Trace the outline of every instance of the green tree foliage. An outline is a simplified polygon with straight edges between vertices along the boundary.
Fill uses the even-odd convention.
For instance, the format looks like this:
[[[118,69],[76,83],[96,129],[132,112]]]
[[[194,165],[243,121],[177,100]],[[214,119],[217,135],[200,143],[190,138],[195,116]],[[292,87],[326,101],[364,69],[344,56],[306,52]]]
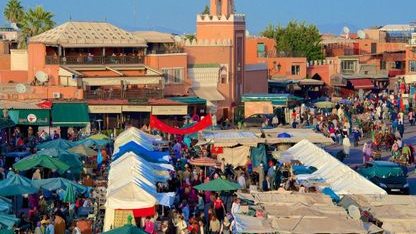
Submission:
[[[13,23],[19,25],[19,24],[23,18],[25,13],[24,12],[23,6],[21,4],[20,0],[9,0],[4,9],[3,13],[5,18],[11,23]]]
[[[279,25],[278,26],[270,25],[262,32],[262,36],[274,39],[276,40],[276,49],[278,54],[283,56],[296,57],[307,57],[307,61],[318,60],[325,58],[322,51],[321,40],[321,36],[318,29],[315,25],[311,24],[307,24],[304,22],[290,21],[286,27]]]
[[[33,9],[29,9],[25,14],[21,23],[21,34],[22,38],[21,43],[22,43],[20,47],[25,47],[28,38],[35,36],[51,29],[55,26],[55,22],[53,20],[53,13],[46,11],[42,6],[37,6]]]
[[[201,13],[203,15],[209,15],[210,13],[210,8],[207,4],[204,9]]]

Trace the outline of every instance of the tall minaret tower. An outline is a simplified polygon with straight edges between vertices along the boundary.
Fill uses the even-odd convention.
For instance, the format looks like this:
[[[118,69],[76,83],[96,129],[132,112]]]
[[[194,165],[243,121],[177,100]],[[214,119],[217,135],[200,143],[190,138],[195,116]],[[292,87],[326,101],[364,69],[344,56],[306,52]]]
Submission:
[[[232,45],[232,60],[230,66],[230,87],[232,96],[235,103],[239,102],[243,89],[243,84],[245,65],[245,36],[246,28],[245,15],[235,13],[234,0],[210,0],[210,15],[197,15],[197,24],[196,37],[198,41],[230,41]]]

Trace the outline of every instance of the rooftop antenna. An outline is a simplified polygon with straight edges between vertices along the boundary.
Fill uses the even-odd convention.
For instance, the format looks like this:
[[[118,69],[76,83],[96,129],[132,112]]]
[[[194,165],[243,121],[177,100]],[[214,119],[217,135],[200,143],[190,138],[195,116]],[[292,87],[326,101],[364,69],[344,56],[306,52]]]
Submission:
[[[343,32],[346,38],[346,39],[350,39],[349,38],[350,29],[346,26],[343,27]]]

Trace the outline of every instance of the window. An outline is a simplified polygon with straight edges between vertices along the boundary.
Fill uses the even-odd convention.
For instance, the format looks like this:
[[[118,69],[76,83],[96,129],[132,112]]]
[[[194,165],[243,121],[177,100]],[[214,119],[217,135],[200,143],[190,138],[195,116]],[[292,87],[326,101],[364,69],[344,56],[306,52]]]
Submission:
[[[416,61],[414,60],[410,61],[409,62],[409,68],[410,72],[416,72]]]
[[[221,84],[225,84],[228,83],[227,74],[227,69],[224,65],[220,70],[220,82]]]
[[[266,56],[265,44],[263,43],[258,43],[257,46],[257,57],[260,58],[265,58]]]
[[[292,65],[291,71],[292,73],[292,75],[300,75],[300,65]]]
[[[355,69],[356,65],[355,67],[356,61],[354,60],[344,60],[342,61],[341,62],[341,72],[344,73],[354,73],[355,71]]]
[[[164,75],[164,78],[165,84],[181,84],[183,81],[184,77],[183,68],[166,68],[161,70]]]
[[[377,43],[371,43],[371,54],[376,54],[377,52]]]

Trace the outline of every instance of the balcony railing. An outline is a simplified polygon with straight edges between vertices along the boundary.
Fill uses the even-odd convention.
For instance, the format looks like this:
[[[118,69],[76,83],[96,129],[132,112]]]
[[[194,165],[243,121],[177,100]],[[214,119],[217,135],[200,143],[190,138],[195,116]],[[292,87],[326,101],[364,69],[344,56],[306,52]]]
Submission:
[[[144,63],[144,58],[141,56],[66,56],[62,57],[50,56],[46,56],[45,60],[46,64],[70,65],[84,65],[89,64],[93,65],[104,64],[140,64]]]
[[[85,91],[84,94],[84,98],[87,99],[99,99],[103,100],[122,99],[136,100],[135,99],[147,100],[151,98],[163,98],[163,91],[160,89],[153,89],[141,88],[143,89],[128,90],[124,91],[120,90],[106,90],[102,89],[91,91]]]

